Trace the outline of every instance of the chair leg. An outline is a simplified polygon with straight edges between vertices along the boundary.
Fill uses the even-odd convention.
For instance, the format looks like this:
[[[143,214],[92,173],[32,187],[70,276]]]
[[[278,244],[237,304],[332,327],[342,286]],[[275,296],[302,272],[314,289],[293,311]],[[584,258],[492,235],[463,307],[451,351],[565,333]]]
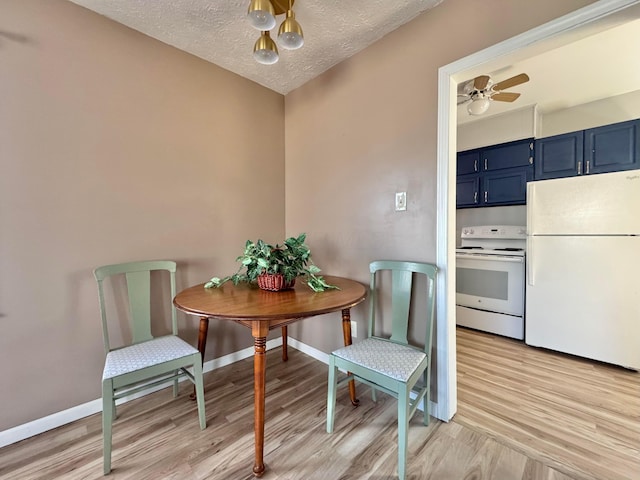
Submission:
[[[109,379],[107,380],[103,380],[102,388],[103,406],[102,418],[103,438],[103,469],[104,475],[110,474],[111,470],[112,431],[112,425],[115,409],[113,389],[113,382]]]
[[[407,445],[408,441],[409,404],[410,396],[409,398],[410,389],[407,387],[398,391],[398,476],[399,480],[405,480],[406,471]]]
[[[333,433],[334,421],[336,398],[337,388],[337,368],[335,365],[335,361],[334,356],[330,355],[329,365],[328,384],[327,409],[327,415],[326,428],[328,433]]]
[[[430,422],[430,376],[431,378],[430,371],[430,366],[424,371],[424,377],[423,381],[426,389],[426,392],[423,399],[423,425],[428,426]]]
[[[200,426],[202,430],[206,428],[205,405],[204,396],[203,375],[202,370],[202,362],[201,355],[198,353],[194,359],[194,370],[195,386],[199,420]]]
[[[176,370],[175,369],[174,374],[176,377],[173,382],[173,396],[174,398],[178,396],[178,375],[180,372],[180,370]]]

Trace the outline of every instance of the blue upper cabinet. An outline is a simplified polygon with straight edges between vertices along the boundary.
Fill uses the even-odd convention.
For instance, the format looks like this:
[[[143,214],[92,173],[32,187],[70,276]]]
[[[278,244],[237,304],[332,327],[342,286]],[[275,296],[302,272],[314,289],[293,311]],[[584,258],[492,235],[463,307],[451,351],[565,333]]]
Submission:
[[[471,151],[462,152],[458,153],[457,158],[457,175],[463,175],[467,174],[476,173],[480,171],[480,150],[469,150]]]
[[[580,174],[582,170],[583,154],[584,135],[582,131],[559,135],[536,140],[535,145],[535,179],[538,180],[574,176]]]
[[[575,132],[535,140],[535,180],[602,173],[640,168],[640,120],[633,120]]]
[[[634,120],[585,130],[585,149],[584,174],[591,174],[633,169],[638,168],[640,159],[640,120]]]
[[[491,171],[509,168],[527,166],[533,165],[534,161],[533,155],[534,143],[534,139],[527,139],[525,140],[515,141],[481,149],[481,167],[483,171]]]
[[[457,153],[457,183],[456,204],[457,208],[461,208],[504,205],[520,205],[526,203],[526,182],[533,180],[533,151],[534,143],[533,139],[526,139]]]

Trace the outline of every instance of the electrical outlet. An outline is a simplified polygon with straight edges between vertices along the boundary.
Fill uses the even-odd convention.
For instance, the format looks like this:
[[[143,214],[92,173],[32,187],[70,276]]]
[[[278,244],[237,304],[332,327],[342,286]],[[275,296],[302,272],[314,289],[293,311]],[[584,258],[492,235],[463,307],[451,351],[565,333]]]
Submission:
[[[351,334],[352,338],[357,338],[357,322],[356,322],[352,320],[350,323],[351,323]]]
[[[406,200],[406,192],[397,192],[395,195],[395,210],[398,211],[405,211],[407,207]]]

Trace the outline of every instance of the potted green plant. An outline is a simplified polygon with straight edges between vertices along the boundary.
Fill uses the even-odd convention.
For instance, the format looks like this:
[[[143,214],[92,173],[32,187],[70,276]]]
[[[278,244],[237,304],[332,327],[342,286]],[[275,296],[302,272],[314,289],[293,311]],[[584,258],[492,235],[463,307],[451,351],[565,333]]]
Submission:
[[[293,288],[297,277],[303,277],[307,284],[313,291],[320,292],[329,289],[337,289],[338,287],[327,284],[322,276],[317,275],[321,270],[312,262],[310,248],[304,243],[307,235],[303,233],[298,236],[286,239],[282,245],[277,244],[273,246],[260,239],[255,242],[247,240],[243,254],[235,259],[242,264],[235,274],[222,278],[214,277],[205,284],[205,288],[214,288],[219,287],[230,280],[236,285],[241,282],[253,283],[257,282],[259,287],[265,290],[275,291]]]

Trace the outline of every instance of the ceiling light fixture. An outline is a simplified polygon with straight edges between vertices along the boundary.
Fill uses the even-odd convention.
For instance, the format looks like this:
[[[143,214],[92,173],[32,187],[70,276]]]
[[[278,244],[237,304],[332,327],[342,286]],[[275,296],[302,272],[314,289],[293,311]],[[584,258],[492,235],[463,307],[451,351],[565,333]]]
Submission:
[[[256,29],[264,31],[273,29],[276,25],[275,12],[274,8],[270,0],[251,0],[248,10],[248,15],[249,23]]]
[[[490,104],[490,99],[480,94],[473,97],[472,101],[467,105],[467,110],[470,115],[481,115],[485,113],[488,109]]]
[[[302,29],[300,25],[295,18],[295,14],[290,6],[286,13],[286,18],[280,26],[278,34],[278,41],[283,48],[290,50],[295,50],[302,47],[304,43],[304,39]]]
[[[295,14],[292,8],[296,0],[251,0],[247,15],[251,25],[262,32],[254,47],[254,57],[257,62],[268,65],[276,63],[279,57],[277,46],[270,36],[269,30],[273,29],[276,25],[276,16],[286,13],[286,17],[279,28],[277,40],[281,47],[288,50],[294,50],[303,46],[304,40],[302,28],[295,18]]]
[[[270,36],[269,31],[263,31],[260,37],[255,43],[253,55],[255,60],[259,63],[266,65],[274,64],[278,61],[279,57],[277,46]]]

